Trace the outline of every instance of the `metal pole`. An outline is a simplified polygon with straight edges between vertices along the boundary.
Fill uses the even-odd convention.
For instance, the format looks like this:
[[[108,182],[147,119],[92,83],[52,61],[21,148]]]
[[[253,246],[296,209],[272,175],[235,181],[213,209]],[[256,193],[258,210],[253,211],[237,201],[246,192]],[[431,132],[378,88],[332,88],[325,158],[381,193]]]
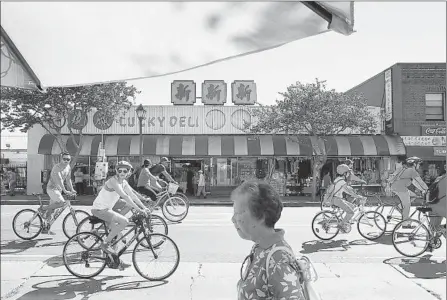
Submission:
[[[139,120],[139,127],[140,141],[139,151],[140,161],[140,165],[144,164],[143,163],[143,146],[142,129],[142,118],[138,118]]]

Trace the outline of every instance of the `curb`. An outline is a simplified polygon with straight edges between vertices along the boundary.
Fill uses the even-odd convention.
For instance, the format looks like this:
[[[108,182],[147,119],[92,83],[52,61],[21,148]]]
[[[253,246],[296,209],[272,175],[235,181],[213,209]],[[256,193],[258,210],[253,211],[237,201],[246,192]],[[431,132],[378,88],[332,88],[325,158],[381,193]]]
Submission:
[[[190,200],[190,206],[218,206],[229,207],[233,206],[233,203],[228,201],[222,202],[224,201],[217,201],[213,202],[209,201],[204,201],[198,202]],[[319,207],[319,202],[315,202],[301,201],[297,202],[283,201],[284,207]],[[38,206],[40,201],[35,200],[1,200],[1,205],[33,205]],[[80,201],[78,202],[74,202],[73,205],[78,206],[91,206],[93,202],[85,201]],[[44,204],[47,204],[45,200],[44,199]]]

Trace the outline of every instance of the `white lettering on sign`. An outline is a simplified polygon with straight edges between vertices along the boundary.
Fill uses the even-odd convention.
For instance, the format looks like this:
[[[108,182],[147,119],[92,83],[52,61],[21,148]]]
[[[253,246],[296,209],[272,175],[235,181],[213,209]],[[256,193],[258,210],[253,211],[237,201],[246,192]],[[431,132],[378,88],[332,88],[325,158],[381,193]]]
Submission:
[[[447,154],[447,148],[443,147],[434,147],[434,156],[446,156]]]
[[[393,109],[392,92],[392,84],[391,73],[391,69],[390,69],[385,72],[385,121],[389,121],[388,122],[392,120]]]
[[[423,127],[423,134],[429,136],[445,136],[446,134],[446,127]]]
[[[402,136],[403,143],[407,146],[432,146],[430,147],[437,146],[445,146],[446,144],[446,137],[444,136]]]

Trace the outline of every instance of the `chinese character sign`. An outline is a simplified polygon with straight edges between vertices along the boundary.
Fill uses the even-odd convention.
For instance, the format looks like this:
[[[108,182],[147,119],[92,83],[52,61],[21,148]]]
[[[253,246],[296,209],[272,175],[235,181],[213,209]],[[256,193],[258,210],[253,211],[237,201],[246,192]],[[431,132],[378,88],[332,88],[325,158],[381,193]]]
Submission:
[[[446,137],[444,136],[402,136],[403,143],[407,146],[427,146],[431,147],[436,146],[446,146]]]
[[[202,103],[206,105],[222,105],[226,103],[227,93],[227,84],[222,80],[215,80],[211,81],[204,81],[202,84]]]
[[[256,83],[253,81],[246,80],[248,81],[234,81],[232,84],[232,102],[237,105],[252,105],[256,103],[257,102],[257,98]]]
[[[193,105],[196,101],[196,85],[194,81],[186,80],[174,80],[171,85],[171,102],[175,105]]]

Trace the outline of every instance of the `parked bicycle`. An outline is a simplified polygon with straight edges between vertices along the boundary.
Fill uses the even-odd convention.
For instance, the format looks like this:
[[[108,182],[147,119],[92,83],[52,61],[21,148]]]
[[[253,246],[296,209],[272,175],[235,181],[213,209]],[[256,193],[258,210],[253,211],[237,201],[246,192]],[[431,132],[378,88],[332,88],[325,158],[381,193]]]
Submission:
[[[65,235],[68,238],[72,237],[75,233],[80,221],[90,216],[86,211],[75,209],[71,206],[71,200],[67,198],[63,207],[56,209],[48,220],[44,218],[44,213],[43,204],[41,198],[42,194],[31,194],[39,199],[40,206],[37,211],[27,208],[20,211],[13,217],[12,225],[14,233],[20,238],[24,240],[31,240],[35,238],[44,230],[48,230],[51,226],[68,207],[69,213],[64,218],[62,224],[62,228]],[[24,233],[19,232],[23,229]]]
[[[118,247],[123,239],[133,233],[133,235],[130,239],[117,254],[108,254],[101,250],[100,246],[102,242],[102,238],[96,234],[91,232],[82,232],[78,233],[69,239],[64,246],[62,255],[64,264],[68,271],[73,275],[80,278],[91,278],[100,274],[106,266],[115,269],[123,269],[123,263],[120,258],[135,240],[137,241],[132,253],[132,262],[137,272],[144,278],[148,280],[163,280],[171,276],[176,270],[180,261],[180,255],[179,250],[175,242],[166,235],[158,233],[149,233],[146,231],[148,219],[145,214],[134,214],[130,220],[135,224],[121,237],[117,239],[112,243],[111,247]],[[158,275],[151,273],[163,269],[167,270]],[[160,263],[156,266],[150,266],[151,263]],[[87,274],[81,274],[81,270],[85,270]],[[148,268],[143,271],[143,267]],[[72,247],[76,250],[71,251]],[[142,233],[143,237],[139,238]]]
[[[436,216],[429,214],[432,210],[432,208],[424,206],[415,208],[417,209],[411,214],[410,218],[402,221],[395,226],[392,235],[392,242],[395,249],[401,254],[408,257],[415,257],[424,253],[428,250],[438,249],[442,246],[441,235],[446,236],[446,227],[445,223],[441,228],[435,228],[431,225],[429,217],[432,218],[444,218],[441,216]],[[418,220],[412,218],[418,212]]]
[[[177,194],[177,192],[179,185],[174,183],[169,183],[167,187],[158,193],[152,189],[151,190],[156,196],[156,200],[154,204],[150,201],[142,202],[147,205],[147,207],[152,210],[156,207],[161,207],[163,216],[168,220],[172,222],[180,222],[185,219],[188,213],[189,209],[189,200],[186,201],[181,194]]]
[[[330,240],[337,236],[341,229],[346,233],[351,232],[351,224],[357,223],[357,228],[361,236],[369,240],[375,240],[381,237],[385,233],[386,227],[386,222],[384,217],[379,213],[373,210],[365,211],[364,202],[364,197],[356,197],[355,201],[356,207],[354,211],[354,215],[348,227],[344,224],[343,219],[345,212],[337,206],[332,206],[330,210],[324,210],[318,213],[312,220],[312,230],[315,236],[322,240]]]

